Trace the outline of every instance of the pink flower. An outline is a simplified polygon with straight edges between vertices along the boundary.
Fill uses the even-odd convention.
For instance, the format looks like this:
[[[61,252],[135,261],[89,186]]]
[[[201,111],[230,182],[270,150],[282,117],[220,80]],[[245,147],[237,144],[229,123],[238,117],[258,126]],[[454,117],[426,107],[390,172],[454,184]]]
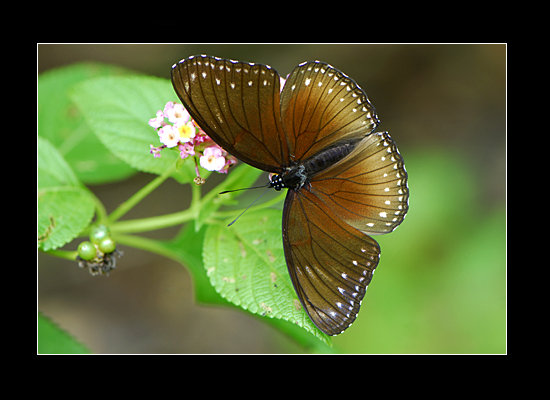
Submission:
[[[150,153],[156,158],[160,158],[161,155],[160,154],[161,150],[167,146],[163,145],[162,145],[158,147],[154,147],[151,143],[150,148]]]
[[[204,149],[203,154],[200,158],[200,166],[210,171],[218,171],[222,170],[225,165],[226,161],[222,154],[222,149],[216,146],[211,146],[213,147],[208,147]]]
[[[181,143],[177,146],[180,151],[180,156],[183,160],[189,156],[195,155],[195,150],[193,145],[189,143],[185,143],[181,144]]]
[[[230,167],[235,164],[237,163],[237,159],[234,157],[230,155],[229,155],[225,157],[226,161],[225,164],[222,169],[217,172],[222,173],[223,173],[227,174]]]
[[[194,144],[196,145],[204,142],[211,139],[209,137],[197,124],[194,125],[198,127],[197,133],[194,139]]]
[[[160,110],[156,112],[156,117],[149,120],[149,125],[156,129],[160,128],[164,123],[164,115],[162,111]]]

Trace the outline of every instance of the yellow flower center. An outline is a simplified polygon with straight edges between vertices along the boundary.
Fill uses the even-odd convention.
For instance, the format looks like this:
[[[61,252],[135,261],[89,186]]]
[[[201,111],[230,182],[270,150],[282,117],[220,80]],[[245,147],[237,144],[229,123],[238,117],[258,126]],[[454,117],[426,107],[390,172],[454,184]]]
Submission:
[[[184,141],[190,141],[188,140],[194,137],[195,137],[195,128],[190,126],[186,124],[185,124],[178,127],[179,134],[181,139],[184,139]]]

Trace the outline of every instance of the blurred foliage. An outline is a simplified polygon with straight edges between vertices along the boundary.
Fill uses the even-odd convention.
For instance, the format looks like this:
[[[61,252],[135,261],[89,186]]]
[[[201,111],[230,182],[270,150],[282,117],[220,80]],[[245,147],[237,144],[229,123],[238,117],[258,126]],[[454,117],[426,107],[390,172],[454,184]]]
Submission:
[[[134,171],[125,163],[121,161],[99,141],[96,135],[92,134],[81,113],[72,102],[69,95],[73,87],[77,84],[93,77],[122,75],[130,72],[117,66],[105,65],[97,63],[81,63],[52,70],[41,74],[37,86],[37,106],[38,136],[49,140],[57,149],[83,183],[94,183],[119,180],[130,176]]]

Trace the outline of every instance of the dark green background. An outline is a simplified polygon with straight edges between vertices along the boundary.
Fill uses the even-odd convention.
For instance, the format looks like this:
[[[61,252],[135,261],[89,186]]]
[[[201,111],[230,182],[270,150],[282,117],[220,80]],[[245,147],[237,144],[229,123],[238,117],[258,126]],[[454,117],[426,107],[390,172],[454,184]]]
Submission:
[[[393,234],[376,237],[382,247],[382,259],[367,292],[359,318],[349,330],[334,339],[334,351],[356,353],[506,353],[506,44],[400,45],[383,44],[225,45],[130,45],[38,44],[38,72],[81,61],[102,62],[169,79],[171,64],[192,54],[204,54],[268,64],[284,76],[299,62],[316,59],[330,63],[354,79],[367,93],[381,120],[379,130],[388,130],[398,145],[409,173],[410,211],[403,224]],[[109,278],[92,277],[69,262],[41,254],[38,261],[39,309],[96,353],[263,353],[302,352],[300,348],[269,326],[243,312],[194,304],[192,283],[186,270],[175,262],[127,247],[117,269]],[[134,218],[178,211],[189,205],[187,188],[171,181],[164,184],[125,218]],[[152,178],[146,174],[138,174],[123,182],[91,186],[110,211]],[[177,229],[149,233],[150,237],[171,238]]]

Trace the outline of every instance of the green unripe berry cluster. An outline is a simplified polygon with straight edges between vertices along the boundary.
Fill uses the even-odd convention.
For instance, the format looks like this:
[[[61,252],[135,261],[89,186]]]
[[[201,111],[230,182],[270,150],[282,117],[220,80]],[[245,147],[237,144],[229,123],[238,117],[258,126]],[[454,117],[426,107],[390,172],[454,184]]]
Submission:
[[[92,275],[103,274],[108,274],[109,271],[115,267],[114,255],[116,254],[120,257],[121,253],[116,250],[116,243],[110,236],[110,230],[104,225],[97,225],[92,228],[89,238],[89,241],[84,241],[79,244],[77,254],[78,252],[79,266],[82,267],[87,267]]]

